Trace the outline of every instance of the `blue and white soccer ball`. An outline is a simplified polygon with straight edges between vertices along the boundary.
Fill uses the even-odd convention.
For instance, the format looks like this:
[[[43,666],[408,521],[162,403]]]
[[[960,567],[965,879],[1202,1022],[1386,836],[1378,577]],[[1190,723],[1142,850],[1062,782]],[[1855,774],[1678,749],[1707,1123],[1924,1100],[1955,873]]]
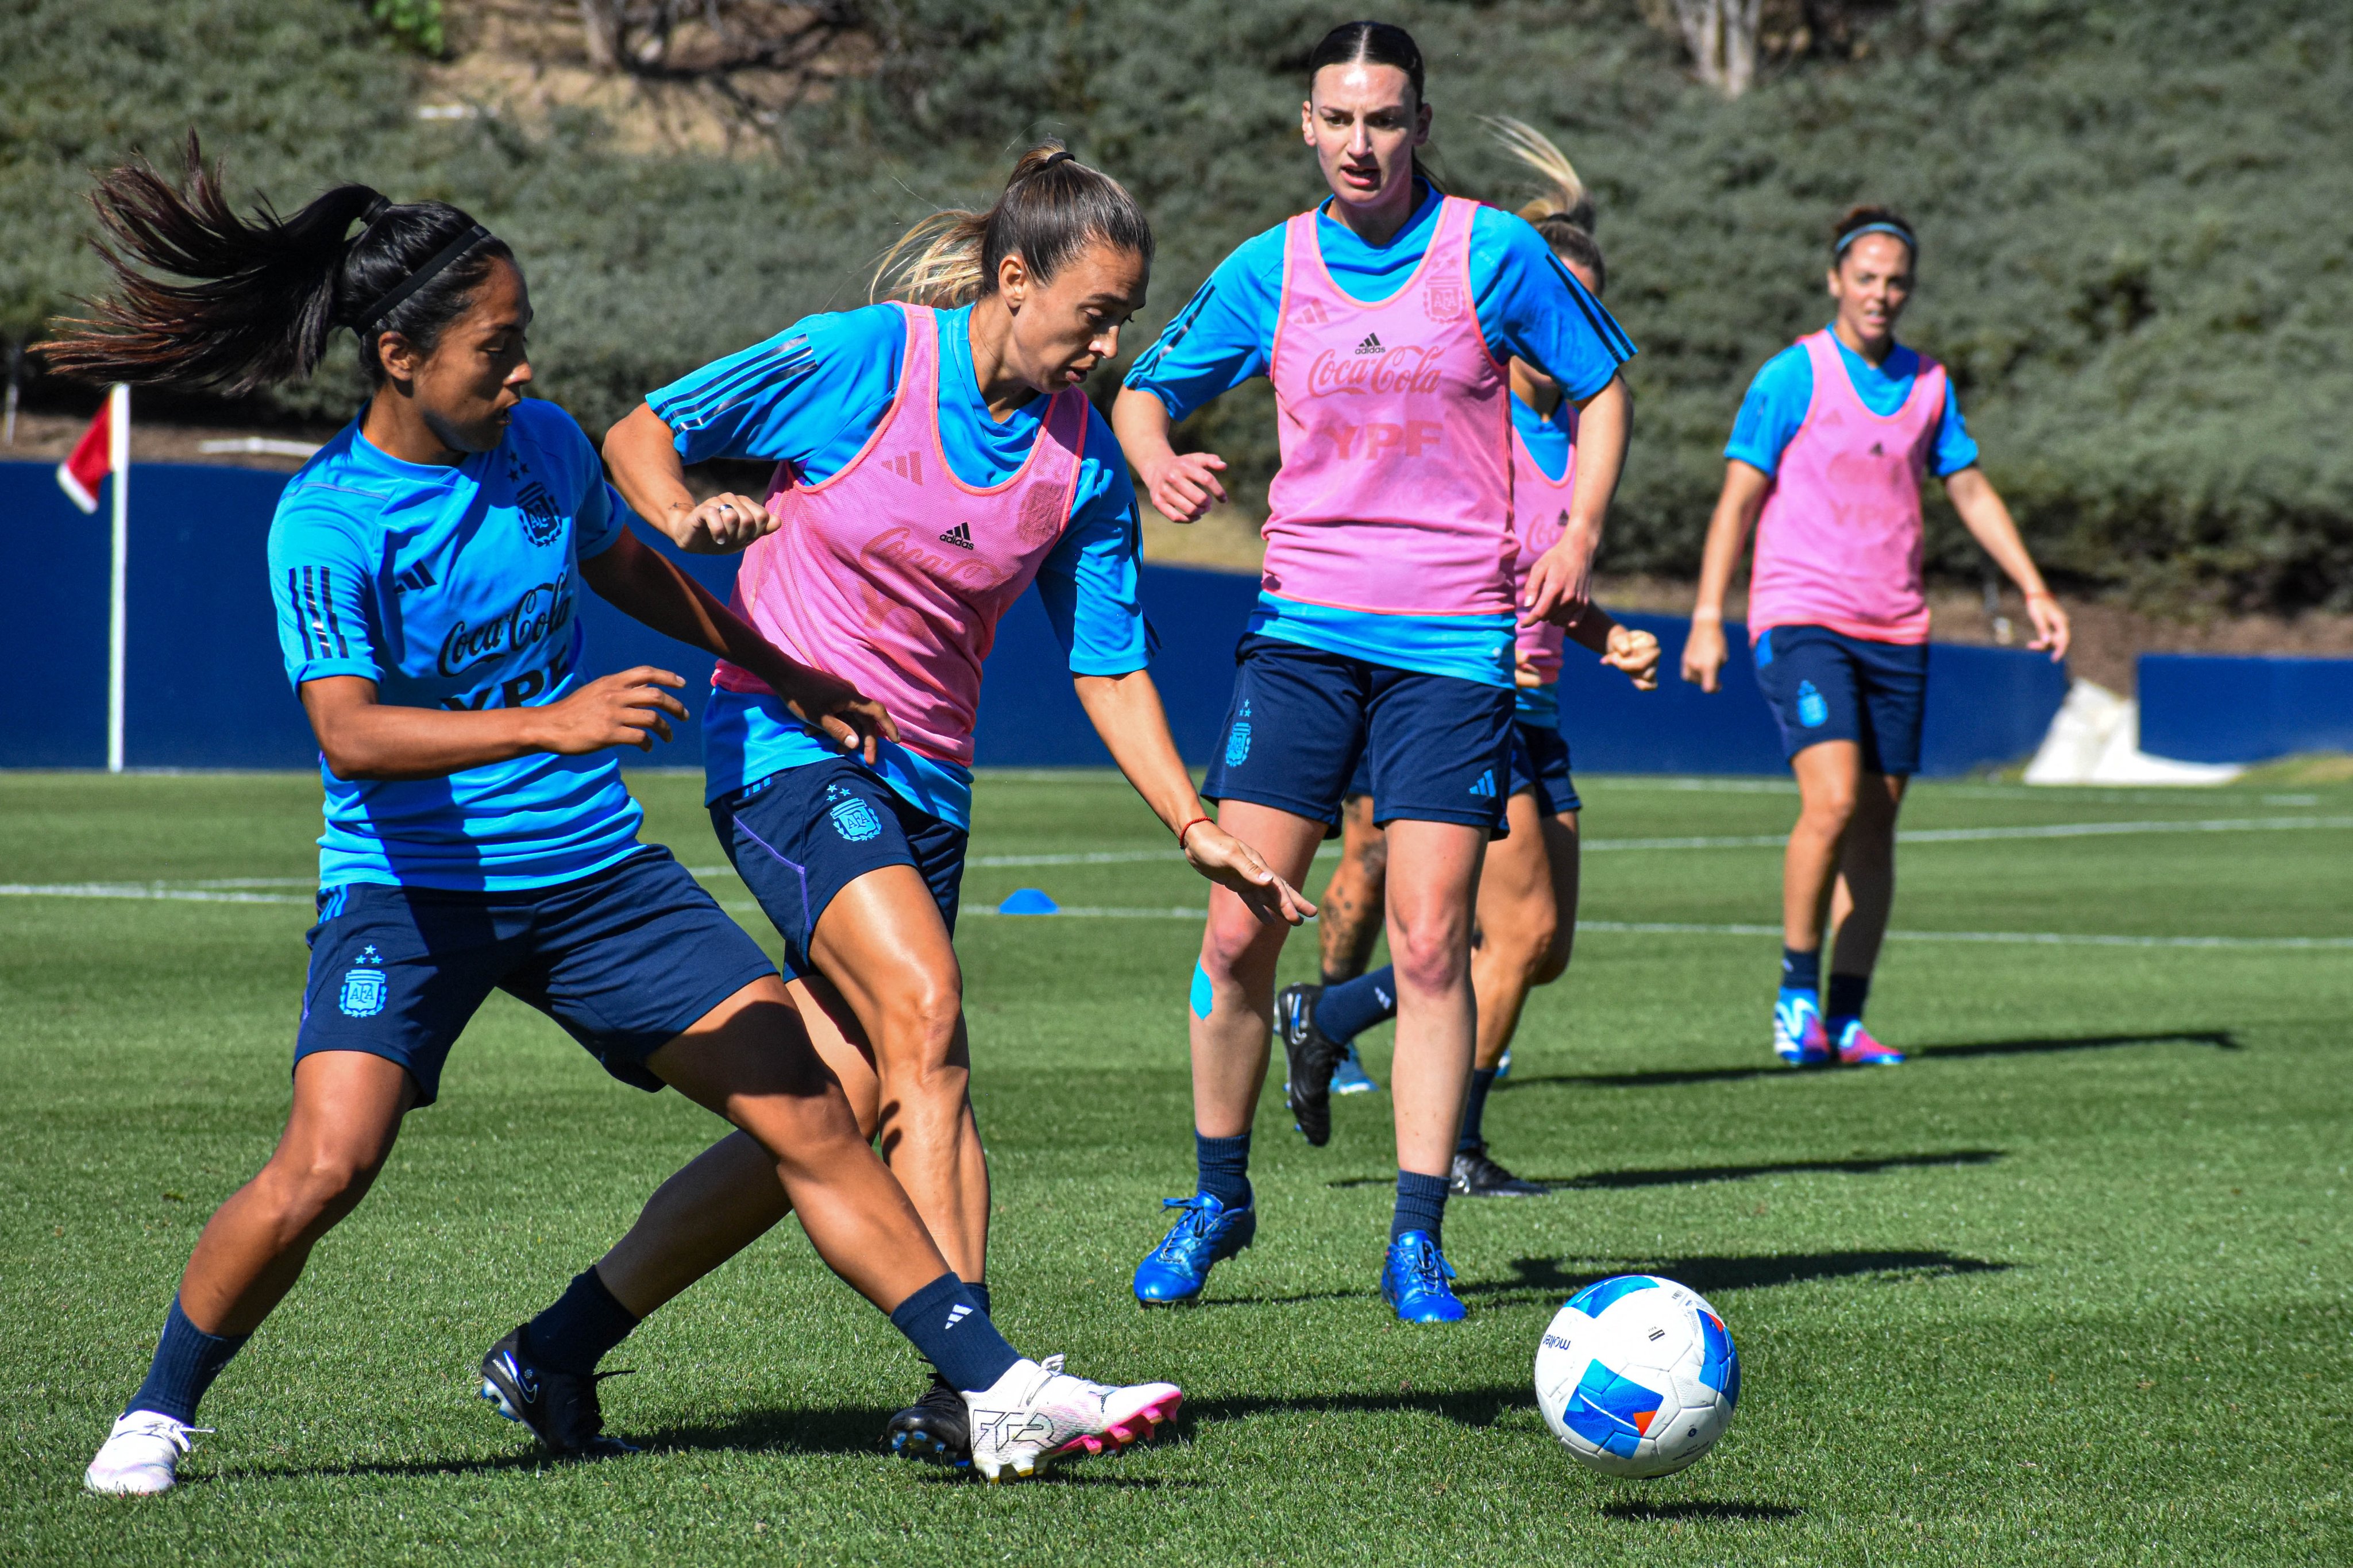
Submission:
[[[1703,1297],[1671,1279],[1633,1274],[1602,1280],[1581,1290],[1562,1306],[1545,1333],[1535,1360],[1535,1386],[1542,1414],[1555,1435],[1580,1461],[1607,1475],[1628,1478],[1662,1478],[1692,1465],[1719,1439],[1730,1424],[1740,1389],[1737,1352],[1721,1317]]]

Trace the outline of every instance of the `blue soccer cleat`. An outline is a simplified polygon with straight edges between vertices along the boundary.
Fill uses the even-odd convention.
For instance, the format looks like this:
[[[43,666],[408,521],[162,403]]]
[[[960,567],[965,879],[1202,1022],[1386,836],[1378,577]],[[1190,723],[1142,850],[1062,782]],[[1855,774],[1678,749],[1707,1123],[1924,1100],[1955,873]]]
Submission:
[[[1512,1050],[1508,1045],[1498,1058],[1493,1082],[1500,1083],[1510,1074],[1512,1064]]]
[[[1164,1207],[1183,1211],[1156,1247],[1135,1268],[1133,1290],[1140,1306],[1176,1305],[1196,1300],[1205,1287],[1211,1268],[1252,1244],[1256,1226],[1254,1207],[1229,1209],[1207,1193],[1189,1197],[1164,1199]]]
[[[1905,1058],[1903,1052],[1879,1042],[1865,1030],[1860,1018],[1844,1020],[1838,1030],[1835,1051],[1838,1061],[1844,1066],[1901,1066]]]
[[[1356,1047],[1351,1041],[1331,1075],[1329,1092],[1334,1095],[1345,1095],[1378,1092],[1380,1087],[1363,1067]]]
[[[1827,1066],[1836,1058],[1814,995],[1803,990],[1783,987],[1778,994],[1773,1014],[1774,1050],[1785,1064],[1799,1068]]]
[[[1401,1321],[1421,1323],[1461,1321],[1468,1312],[1450,1287],[1455,1273],[1429,1233],[1415,1229],[1393,1239],[1385,1258],[1380,1282],[1382,1295]]]

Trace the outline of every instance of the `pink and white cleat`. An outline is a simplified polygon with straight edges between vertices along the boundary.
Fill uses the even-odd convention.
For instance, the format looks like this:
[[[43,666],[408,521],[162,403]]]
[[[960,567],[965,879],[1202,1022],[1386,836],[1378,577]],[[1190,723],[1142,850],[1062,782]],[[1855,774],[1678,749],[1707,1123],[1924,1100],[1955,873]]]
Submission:
[[[1175,1415],[1184,1397],[1178,1386],[1165,1382],[1124,1386],[1104,1385],[1062,1373],[1063,1358],[1057,1354],[1040,1362],[1020,1361],[988,1391],[965,1394],[970,1416],[972,1463],[990,1482],[1033,1477],[1040,1468],[1061,1459],[1092,1457],[1151,1439]]]
[[[1837,1031],[1836,1057],[1840,1064],[1845,1066],[1901,1066],[1906,1060],[1904,1053],[1879,1042],[1865,1030],[1860,1018],[1844,1020]]]

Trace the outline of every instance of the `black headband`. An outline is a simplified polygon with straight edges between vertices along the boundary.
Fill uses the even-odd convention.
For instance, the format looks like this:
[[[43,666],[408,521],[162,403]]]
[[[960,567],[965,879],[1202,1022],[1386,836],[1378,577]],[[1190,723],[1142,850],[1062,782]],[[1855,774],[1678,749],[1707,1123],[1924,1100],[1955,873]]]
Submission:
[[[477,224],[438,251],[355,320],[355,329],[363,332],[399,306],[430,280],[478,244],[491,237],[488,230]]]
[[[1060,149],[1050,154],[1032,174],[1042,174],[1062,161],[1075,160],[1075,154],[1068,149]]]

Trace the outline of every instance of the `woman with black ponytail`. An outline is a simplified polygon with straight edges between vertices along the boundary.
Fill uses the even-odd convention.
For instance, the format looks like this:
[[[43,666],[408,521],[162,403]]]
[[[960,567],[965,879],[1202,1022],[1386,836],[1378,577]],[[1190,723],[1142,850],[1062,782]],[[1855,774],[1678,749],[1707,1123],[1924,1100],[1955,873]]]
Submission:
[[[370,395],[364,411],[288,484],[270,531],[269,571],[286,668],[319,739],[326,800],[319,900],[287,1127],[270,1161],[207,1222],[179,1285],[151,1370],[85,1476],[93,1491],[151,1494],[173,1486],[202,1394],[299,1277],[311,1248],[365,1194],[409,1110],[433,1102],[448,1051],[492,988],[547,1012],[620,1080],[650,1091],[671,1085],[755,1139],[823,1258],[1009,1427],[1026,1430],[1041,1386],[1075,1383],[1013,1352],[950,1270],[808,1041],[774,967],[662,847],[644,844],[613,750],[669,739],[681,678],[650,667],[583,682],[579,584],[638,619],[749,671],[839,746],[869,749],[896,732],[878,704],[785,657],[634,535],[586,437],[552,404],[527,400],[529,293],[512,251],[463,212],[440,203],[396,204],[362,185],[339,186],[290,218],[235,213],[191,138],[185,187],[137,164],[107,174],[95,197],[117,288],[49,356],[60,370],[243,392],[308,374],[337,327],[355,332]],[[587,1342],[616,1340],[636,1318],[591,1272],[485,1356],[483,1394],[560,1455],[627,1452],[604,1433]],[[1100,1441],[1114,1401],[1103,1398],[1091,1426],[1066,1415],[1015,1458],[1023,1474],[1054,1445]],[[688,510],[695,528],[716,536],[751,502],[723,497]],[[1172,1387],[1101,1392],[1173,1405]]]
[[[1472,1070],[1476,1014],[1470,966],[1474,895],[1487,839],[1504,830],[1513,737],[1515,620],[1576,623],[1588,612],[1591,563],[1627,446],[1630,403],[1618,369],[1634,346],[1525,219],[1442,194],[1419,165],[1433,119],[1419,50],[1403,28],[1366,20],[1335,27],[1311,53],[1300,127],[1325,188],[1317,205],[1239,247],[1131,370],[1113,416],[1126,454],[1155,506],[1173,521],[1192,522],[1224,497],[1218,456],[1173,448],[1172,426],[1246,379],[1265,374],[1275,389],[1282,465],[1270,489],[1262,592],[1241,643],[1224,743],[1203,784],[1225,827],[1259,847],[1278,875],[1299,879],[1333,826],[1360,758],[1388,837],[1387,916],[1399,1006],[1393,1070],[1398,1195],[1378,1288],[1401,1321],[1450,1323],[1465,1316],[1440,1246],[1444,1205]],[[1259,1224],[1247,1169],[1253,1113],[1268,1065],[1276,964],[1286,932],[1214,890],[1190,996],[1198,1189],[1134,1276],[1134,1294],[1147,1306],[1197,1300],[1213,1266],[1252,1243]],[[1579,416],[1578,462],[1561,539],[1535,558],[1517,592],[1509,363],[1517,356],[1555,383]],[[1327,1141],[1337,1042],[1302,1032],[1286,1036],[1290,1106],[1311,1143]]]

